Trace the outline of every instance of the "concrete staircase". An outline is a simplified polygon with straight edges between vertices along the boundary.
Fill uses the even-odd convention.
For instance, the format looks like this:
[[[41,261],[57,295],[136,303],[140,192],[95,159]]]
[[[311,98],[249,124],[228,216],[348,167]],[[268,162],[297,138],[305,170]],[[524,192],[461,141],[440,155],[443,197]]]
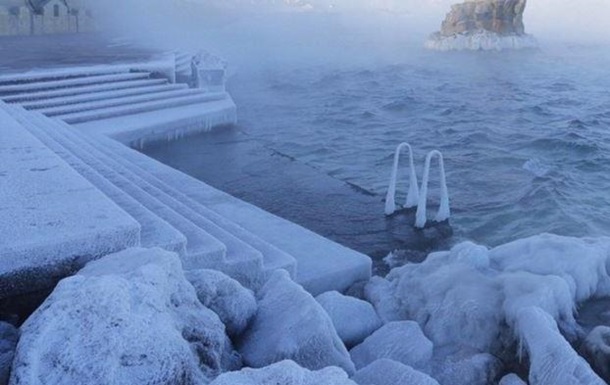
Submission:
[[[369,278],[371,271],[371,262],[368,257],[334,243],[303,228],[250,205],[143,155],[105,136],[87,133],[73,127],[59,118],[50,118],[42,113],[29,111],[22,107],[0,103],[0,110],[8,114],[24,132],[41,143],[81,176],[83,182],[95,187],[104,202],[108,200],[139,224],[139,246],[164,248],[180,253],[186,269],[209,268],[223,271],[250,287],[257,288],[274,269],[285,269],[308,290],[315,294],[330,290],[344,290],[356,281]],[[0,255],[0,276],[2,276],[2,259],[10,256]],[[91,200],[91,207],[97,207],[97,200]],[[20,275],[18,270],[7,273]]]
[[[226,92],[210,93],[200,89],[191,89],[185,84],[173,84],[166,78],[150,71],[138,70],[131,70],[123,66],[104,66],[78,72],[50,71],[27,75],[20,74],[0,76],[0,99],[7,103],[20,105],[28,110],[37,111],[49,117],[55,117],[73,125],[84,125],[86,130],[122,137],[126,137],[132,140],[145,138],[149,135],[167,134],[184,126],[185,119],[189,120],[189,130],[207,130],[218,124],[229,124],[235,122],[235,104]],[[158,117],[160,110],[166,118],[160,126]]]

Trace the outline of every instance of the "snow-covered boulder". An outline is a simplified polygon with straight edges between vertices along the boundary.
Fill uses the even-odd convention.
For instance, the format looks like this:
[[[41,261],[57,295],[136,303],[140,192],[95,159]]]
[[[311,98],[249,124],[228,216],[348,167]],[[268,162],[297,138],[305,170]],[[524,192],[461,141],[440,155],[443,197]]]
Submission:
[[[399,384],[418,385],[440,385],[437,381],[426,374],[416,370],[411,367],[395,361],[387,359],[380,359],[358,371],[351,379],[360,385],[395,385]]]
[[[589,361],[598,374],[600,374],[606,381],[610,381],[610,327],[606,326],[597,326],[589,333],[584,342],[583,347],[585,353]]]
[[[286,271],[278,270],[273,273],[258,294],[258,310],[249,328],[242,337],[239,349],[247,365],[256,368],[263,367],[285,359],[291,360],[308,369],[317,370],[329,366],[339,366],[352,375],[356,370],[345,347],[338,335],[329,316],[310,294],[292,280]]]
[[[561,334],[554,319],[547,313],[538,307],[530,307],[521,310],[517,317],[515,327],[529,355],[530,362],[529,383],[535,385],[605,385],[604,381],[595,374],[587,362],[579,356]]]
[[[338,334],[348,348],[349,347],[359,344],[376,330],[382,326],[382,322],[371,304],[365,301],[351,297],[345,296],[335,291],[320,294],[316,299],[329,315]]]
[[[499,385],[528,385],[522,379],[515,374],[511,373],[506,375],[500,380]]]
[[[435,351],[435,355],[432,366],[432,376],[444,385],[487,385],[498,376],[502,368],[502,364],[500,360],[494,356],[488,353],[482,353],[466,348],[452,353],[448,353],[441,351]]]
[[[17,343],[19,334],[17,329],[10,324],[6,323],[0,321],[0,385],[4,385],[8,383],[10,372],[15,350]]]
[[[386,324],[381,328],[365,339],[363,343],[353,348],[350,352],[353,361],[358,369],[362,368],[370,364],[379,359],[387,358],[413,367],[413,368],[428,371],[433,352],[433,344],[423,333],[421,329],[417,323],[412,321],[398,321]]]
[[[215,312],[224,324],[228,335],[234,337],[241,335],[255,314],[257,309],[257,304],[254,295],[250,290],[243,287],[240,283],[221,272],[213,270],[192,270],[185,273],[187,278],[194,287],[198,298],[201,303]]]
[[[90,263],[74,276],[61,281],[47,299],[31,316],[22,327],[11,376],[11,385],[107,384],[203,384],[223,370],[238,368],[238,356],[232,350],[224,326],[216,314],[200,303],[192,286],[185,278],[178,255],[159,249],[130,249]]]
[[[286,360],[263,368],[257,369],[246,368],[238,372],[231,372],[223,374],[209,385],[317,385],[356,385],[353,381],[349,380],[347,375],[342,369],[335,367],[328,367],[315,372],[301,367],[293,361]]]

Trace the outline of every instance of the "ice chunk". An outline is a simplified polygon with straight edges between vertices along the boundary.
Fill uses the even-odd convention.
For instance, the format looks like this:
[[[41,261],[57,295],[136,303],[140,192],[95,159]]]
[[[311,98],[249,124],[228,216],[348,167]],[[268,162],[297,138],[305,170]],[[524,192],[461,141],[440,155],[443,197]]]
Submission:
[[[308,369],[316,370],[329,366],[339,366],[351,374],[356,370],[343,343],[337,334],[329,316],[313,297],[300,286],[291,280],[289,274],[283,270],[277,270],[271,276],[268,281],[258,293],[259,307],[256,315],[248,330],[244,333],[240,346],[240,350],[247,365],[258,368],[266,366],[285,359],[289,359]]]
[[[354,346],[362,341],[376,330],[382,326],[382,322],[371,304],[365,301],[343,295],[335,291],[331,291],[318,296],[316,299],[324,309],[328,313],[339,336],[348,347]]]
[[[203,305],[214,311],[225,325],[228,334],[233,337],[239,336],[245,329],[256,313],[257,305],[254,295],[251,291],[243,287],[240,283],[219,271],[202,269],[189,271],[185,273],[187,278],[194,287],[198,298]]]
[[[365,285],[364,292],[365,299],[369,302],[373,304],[378,314],[384,323],[403,319],[403,309],[400,303],[395,296],[395,282],[391,282],[379,276],[375,276]]]
[[[505,376],[500,380],[499,385],[527,385],[522,379],[515,374],[513,373],[512,373]]]
[[[301,367],[293,361],[286,360],[266,367],[258,369],[247,368],[237,372],[226,373],[220,376],[209,385],[356,385],[353,381],[349,380],[347,374],[339,368],[335,367],[330,367],[317,371],[311,371]]]
[[[17,343],[19,334],[17,329],[10,324],[6,323],[0,321],[0,384],[7,384],[9,379],[10,372]]]
[[[436,380],[423,373],[416,370],[411,367],[395,361],[387,359],[381,359],[375,361],[371,364],[360,370],[351,379],[360,385],[396,385],[400,384],[417,385],[440,385]]]
[[[417,369],[422,369],[427,370],[433,353],[433,344],[423,333],[417,323],[412,321],[399,321],[386,324],[380,329],[364,340],[364,342],[353,348],[350,352],[353,361],[358,369],[362,368],[379,359],[386,358],[411,366]]]
[[[10,384],[40,384],[43,378],[46,385],[67,384],[174,384],[177,379],[183,379],[185,383],[206,383],[209,376],[214,376],[223,370],[236,368],[238,356],[232,353],[224,326],[215,313],[205,307],[199,302],[192,286],[185,278],[178,255],[159,249],[130,249],[90,263],[76,275],[61,281],[53,292],[22,326]]]
[[[602,385],[606,383],[595,374],[587,362],[575,352],[559,331],[556,323],[553,318],[541,309],[536,307],[530,307],[521,310],[517,316],[516,327],[523,344],[527,350],[531,363],[529,377],[530,384],[537,385]]]

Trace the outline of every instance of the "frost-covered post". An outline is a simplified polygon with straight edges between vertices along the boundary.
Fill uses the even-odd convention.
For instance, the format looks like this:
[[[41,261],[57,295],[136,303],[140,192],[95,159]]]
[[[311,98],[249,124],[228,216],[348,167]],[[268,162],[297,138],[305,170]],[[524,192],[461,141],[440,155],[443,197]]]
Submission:
[[[192,84],[194,88],[202,89],[208,92],[225,92],[225,63],[212,55],[200,53],[192,57],[191,61],[192,77]]]
[[[429,152],[426,158],[423,178],[419,198],[419,202],[417,207],[415,228],[424,228],[427,221],[426,211],[428,187],[430,168],[431,161],[434,156],[438,156],[439,160],[441,197],[440,198],[440,206],[435,221],[440,222],[449,219],[450,215],[449,195],[446,183],[446,179],[443,156],[439,151],[436,150]]]
[[[201,56],[202,55],[198,54],[192,57],[191,62],[192,80],[191,78],[192,87],[195,88],[201,88],[201,77],[200,72]]]
[[[385,215],[392,215],[396,210],[395,198],[399,161],[401,152],[405,147],[409,149],[410,175],[409,190],[407,196],[405,206],[407,208],[415,207],[417,205],[419,197],[418,184],[417,177],[415,171],[412,148],[408,143],[404,142],[399,145],[395,151],[394,162],[385,204]]]

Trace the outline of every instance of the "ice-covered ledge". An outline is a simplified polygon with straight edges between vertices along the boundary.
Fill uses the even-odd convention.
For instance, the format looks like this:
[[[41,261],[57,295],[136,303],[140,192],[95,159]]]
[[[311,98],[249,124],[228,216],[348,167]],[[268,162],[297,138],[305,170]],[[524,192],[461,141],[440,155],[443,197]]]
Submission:
[[[456,34],[449,36],[443,36],[439,33],[433,34],[425,43],[425,48],[432,50],[443,51],[461,51],[465,50],[480,51],[496,51],[509,50],[532,49],[538,48],[538,41],[531,35],[499,35],[489,31],[481,30],[473,33]]]

